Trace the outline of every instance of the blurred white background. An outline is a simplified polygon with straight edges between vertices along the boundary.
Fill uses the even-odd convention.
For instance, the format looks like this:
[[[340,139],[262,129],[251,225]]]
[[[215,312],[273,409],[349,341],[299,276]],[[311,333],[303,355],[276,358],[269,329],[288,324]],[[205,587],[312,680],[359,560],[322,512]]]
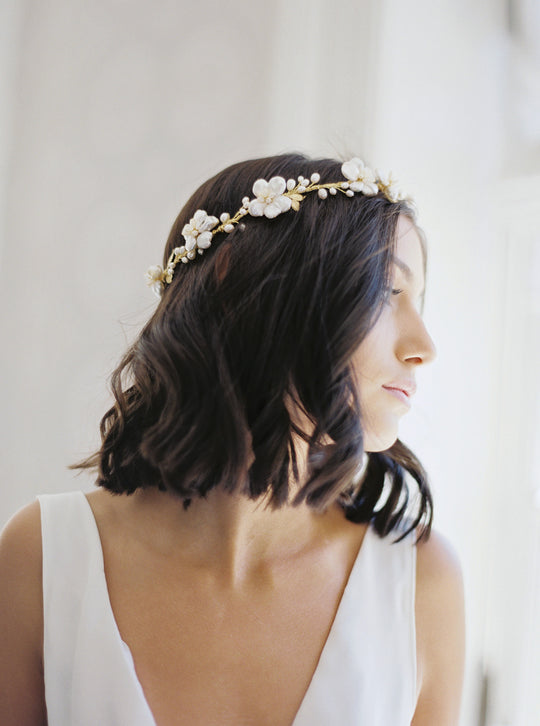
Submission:
[[[435,503],[435,527],[451,538],[461,558],[466,585],[468,653],[461,726],[538,726],[540,722],[540,464],[538,391],[540,296],[540,5],[534,0],[353,0],[332,3],[321,0],[154,2],[139,0],[2,0],[0,7],[0,236],[2,476],[0,524],[38,493],[92,487],[90,478],[75,477],[65,467],[98,446],[97,424],[108,402],[105,379],[156,303],[142,278],[148,266],[160,261],[167,231],[183,203],[200,182],[232,161],[290,150],[335,156],[359,155],[376,168],[391,169],[417,202],[430,243],[426,319],[439,351],[438,360],[422,373],[416,407],[406,421],[402,437],[417,452],[431,474]]]

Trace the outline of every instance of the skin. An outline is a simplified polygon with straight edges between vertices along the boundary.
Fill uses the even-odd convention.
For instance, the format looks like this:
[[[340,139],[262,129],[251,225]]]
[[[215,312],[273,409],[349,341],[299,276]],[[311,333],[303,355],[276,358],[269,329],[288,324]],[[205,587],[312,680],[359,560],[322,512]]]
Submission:
[[[113,497],[102,489],[87,495],[100,532],[111,605],[122,637],[130,646],[143,690],[158,725],[252,724],[274,726],[291,724],[308,687],[331,626],[353,564],[363,541],[367,526],[348,523],[336,506],[319,515],[304,505],[273,511],[263,503],[213,490],[205,501],[194,501],[187,513],[175,498],[157,491],[139,491],[130,497]],[[40,513],[37,501],[16,513],[0,537],[0,723],[6,726],[38,726],[46,723],[43,681],[43,638]],[[410,276],[396,263],[392,295],[376,325],[355,354],[354,367],[360,383],[367,447],[371,451],[386,449],[396,439],[399,421],[409,406],[382,386],[414,376],[417,369],[434,357],[434,348],[417,309],[423,286],[423,260],[419,239],[409,220],[402,218],[398,230],[396,258],[410,268]],[[418,677],[418,702],[412,726],[457,726],[464,668],[464,608],[461,569],[452,546],[434,529],[430,540],[417,546],[416,614]],[[182,621],[182,640],[179,645],[178,621]]]
[[[382,451],[390,447],[397,438],[400,419],[409,410],[410,402],[406,404],[384,387],[391,384],[414,383],[416,371],[419,367],[432,361],[435,356],[435,347],[427,331],[419,311],[424,291],[424,259],[420,240],[412,222],[402,215],[398,223],[393,271],[392,286],[387,303],[376,323],[358,349],[354,358],[354,367],[359,387],[367,451]]]

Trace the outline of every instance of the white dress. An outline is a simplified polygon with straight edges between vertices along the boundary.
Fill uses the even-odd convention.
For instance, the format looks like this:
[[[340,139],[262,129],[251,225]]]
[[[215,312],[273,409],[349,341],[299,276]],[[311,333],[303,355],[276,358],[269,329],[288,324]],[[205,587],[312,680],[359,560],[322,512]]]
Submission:
[[[91,507],[82,491],[40,496],[43,552],[44,646],[45,692],[49,726],[157,726],[144,695],[129,648],[122,640],[111,607],[106,583],[100,537]],[[416,656],[414,603],[416,568],[414,531],[399,544],[390,544],[396,534],[381,540],[370,526],[366,533],[315,672],[292,726],[410,726],[416,703]]]

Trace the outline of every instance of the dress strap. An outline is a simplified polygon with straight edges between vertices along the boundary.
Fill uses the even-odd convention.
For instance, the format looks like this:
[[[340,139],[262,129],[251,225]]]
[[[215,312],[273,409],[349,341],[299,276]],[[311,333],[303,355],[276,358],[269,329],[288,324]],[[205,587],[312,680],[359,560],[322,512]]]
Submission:
[[[90,505],[82,492],[66,493],[40,496],[43,556],[44,659],[45,693],[49,723],[55,726],[116,726],[123,723],[133,726],[156,726],[146,702],[129,653],[122,642],[110,604],[103,564],[103,555],[99,533]]]
[[[382,540],[370,526],[367,532],[311,683],[294,722],[294,726],[325,726],[332,723],[341,726],[357,726],[362,723],[371,726],[410,726],[416,704],[416,633],[414,612],[416,556],[413,533],[399,543],[392,544],[393,534]]]

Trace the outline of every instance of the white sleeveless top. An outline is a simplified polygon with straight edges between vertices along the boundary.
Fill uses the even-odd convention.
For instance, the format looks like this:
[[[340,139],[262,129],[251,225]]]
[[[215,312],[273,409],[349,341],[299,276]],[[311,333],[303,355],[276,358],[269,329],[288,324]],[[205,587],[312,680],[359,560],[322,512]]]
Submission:
[[[44,652],[45,692],[49,726],[157,726],[144,695],[129,648],[122,640],[112,611],[107,588],[100,537],[91,507],[82,491],[40,496],[43,554]],[[391,544],[397,533],[381,540],[370,526],[366,532],[317,667],[292,726],[410,726],[416,703],[416,654],[414,604],[416,567],[414,531],[400,543]]]

